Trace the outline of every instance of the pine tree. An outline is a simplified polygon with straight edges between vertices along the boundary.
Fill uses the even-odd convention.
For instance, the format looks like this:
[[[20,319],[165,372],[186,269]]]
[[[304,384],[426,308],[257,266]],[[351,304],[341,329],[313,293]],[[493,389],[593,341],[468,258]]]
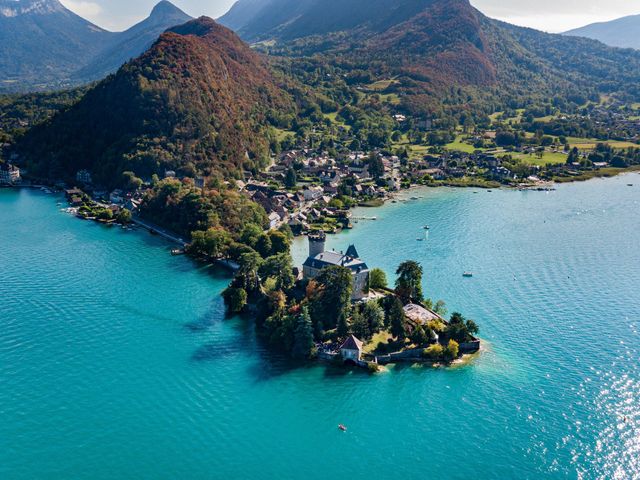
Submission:
[[[314,348],[313,329],[311,319],[307,307],[304,307],[301,314],[297,317],[294,332],[294,341],[292,351],[292,356],[295,358],[307,358],[311,357]]]

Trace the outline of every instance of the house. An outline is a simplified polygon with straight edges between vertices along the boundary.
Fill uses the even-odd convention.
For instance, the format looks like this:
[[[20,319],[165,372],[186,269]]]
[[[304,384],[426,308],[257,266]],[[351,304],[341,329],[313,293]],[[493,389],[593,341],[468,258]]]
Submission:
[[[164,178],[175,178],[176,176],[176,172],[172,170],[166,170],[165,173]]]
[[[5,163],[0,163],[0,184],[13,184],[19,182],[21,178],[20,173],[20,169],[13,165]]]
[[[113,191],[112,191],[109,197],[109,199],[110,203],[115,204],[120,204],[124,202],[124,194],[122,190],[117,189]]]
[[[363,342],[361,341],[353,335],[350,335],[342,345],[340,348],[340,352],[343,359],[345,363],[351,363],[355,364],[361,360],[363,346]]]
[[[317,199],[323,196],[324,192],[322,187],[318,187],[313,186],[306,188],[304,191],[304,200],[307,201],[312,201]]]
[[[274,229],[278,227],[278,225],[281,220],[281,218],[279,214],[275,212],[273,212],[268,215],[269,220],[269,225],[270,229]]]
[[[323,233],[312,235],[309,236],[309,255],[303,266],[303,274],[306,279],[312,279],[317,277],[324,268],[335,266],[341,266],[350,270],[353,280],[353,285],[352,300],[361,300],[367,296],[369,283],[369,269],[365,262],[360,259],[357,251],[354,245],[350,246],[345,253],[325,250],[326,235]]]
[[[81,183],[86,184],[88,185],[92,183],[92,178],[91,174],[88,170],[84,169],[83,170],[79,170],[76,175],[76,180]]]

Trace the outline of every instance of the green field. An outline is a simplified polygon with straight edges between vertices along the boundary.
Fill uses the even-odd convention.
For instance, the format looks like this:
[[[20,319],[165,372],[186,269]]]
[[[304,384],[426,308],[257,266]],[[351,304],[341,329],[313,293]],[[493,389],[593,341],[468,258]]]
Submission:
[[[445,145],[445,149],[452,151],[458,151],[468,153],[473,153],[477,150],[483,150],[481,149],[476,149],[473,145],[466,143],[462,141],[463,137],[462,136],[458,136],[455,141]]]
[[[632,147],[640,147],[636,144],[631,142],[624,141],[608,140],[600,140],[592,138],[567,137],[567,141],[571,147],[576,147],[581,150],[591,150],[595,148],[598,143],[602,143],[607,144],[614,148],[622,149]]]
[[[534,154],[526,154],[522,153],[512,154],[510,155],[515,159],[519,159],[524,163],[530,165],[540,166],[544,166],[549,164],[553,164],[566,163],[567,159],[567,155],[562,153],[550,152],[544,152],[541,158]]]
[[[386,79],[384,80],[379,80],[368,85],[367,84],[365,88],[369,90],[378,91],[383,91],[390,87],[392,85],[399,83],[398,80],[394,79]]]

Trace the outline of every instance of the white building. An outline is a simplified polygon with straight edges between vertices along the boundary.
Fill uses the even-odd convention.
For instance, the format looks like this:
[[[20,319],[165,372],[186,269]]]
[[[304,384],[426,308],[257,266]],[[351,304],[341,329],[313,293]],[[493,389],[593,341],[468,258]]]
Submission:
[[[354,364],[361,360],[363,344],[363,342],[356,338],[354,335],[350,335],[342,345],[340,348],[340,352],[343,359],[345,363],[353,362]]]
[[[0,163],[0,184],[13,184],[19,182],[21,178],[20,173],[20,169],[13,165],[5,163]]]
[[[304,197],[305,201],[312,201],[317,199],[323,196],[324,192],[323,188],[318,186],[312,186],[304,190]]]

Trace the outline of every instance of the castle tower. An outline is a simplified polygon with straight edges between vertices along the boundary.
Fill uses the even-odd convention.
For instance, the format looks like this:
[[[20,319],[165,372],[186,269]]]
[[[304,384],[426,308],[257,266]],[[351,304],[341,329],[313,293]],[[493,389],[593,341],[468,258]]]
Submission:
[[[325,251],[326,236],[323,231],[315,234],[310,234],[308,238],[309,240],[309,257],[314,258]]]

